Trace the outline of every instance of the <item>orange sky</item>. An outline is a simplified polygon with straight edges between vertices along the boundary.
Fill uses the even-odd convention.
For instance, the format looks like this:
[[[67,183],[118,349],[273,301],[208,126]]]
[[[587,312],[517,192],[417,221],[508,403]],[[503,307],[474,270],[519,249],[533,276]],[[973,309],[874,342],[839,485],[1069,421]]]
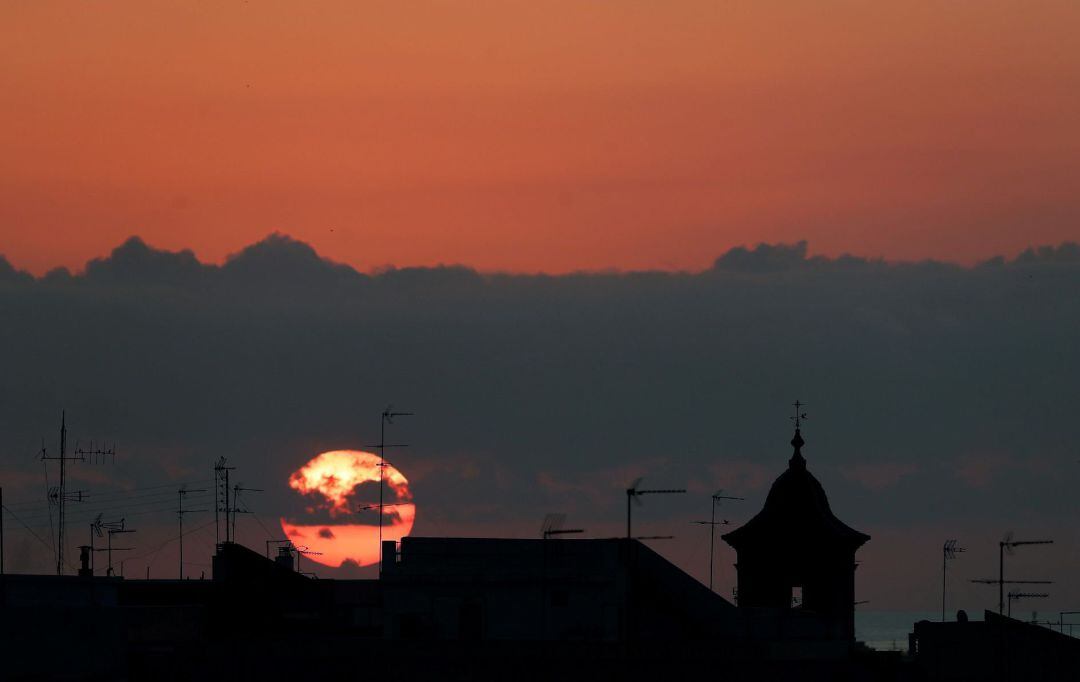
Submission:
[[[809,238],[812,252],[971,260],[1080,236],[1080,4],[1074,0],[907,2],[852,0],[390,0],[34,2],[0,4],[0,251],[16,265],[39,273],[59,264],[77,268],[136,233],[157,247],[194,249],[200,258],[214,262],[277,229],[310,243],[324,255],[360,267],[458,262],[487,270],[562,271],[584,268],[701,268],[733,244]]]

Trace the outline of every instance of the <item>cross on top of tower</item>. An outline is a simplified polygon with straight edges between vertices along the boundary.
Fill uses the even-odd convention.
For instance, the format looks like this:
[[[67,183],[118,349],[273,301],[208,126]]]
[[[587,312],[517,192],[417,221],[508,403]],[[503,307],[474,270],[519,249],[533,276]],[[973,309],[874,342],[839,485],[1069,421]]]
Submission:
[[[791,443],[794,449],[793,455],[789,462],[789,466],[796,467],[805,467],[805,460],[801,453],[801,448],[805,443],[801,436],[800,431],[801,422],[809,417],[802,410],[806,405],[797,399],[793,404],[795,410],[793,416],[789,417],[794,423],[795,427],[795,433]]]
[[[796,429],[799,429],[802,420],[808,419],[807,414],[801,410],[807,405],[797,400],[796,400],[793,404],[795,411],[793,416],[789,418],[794,422]]]

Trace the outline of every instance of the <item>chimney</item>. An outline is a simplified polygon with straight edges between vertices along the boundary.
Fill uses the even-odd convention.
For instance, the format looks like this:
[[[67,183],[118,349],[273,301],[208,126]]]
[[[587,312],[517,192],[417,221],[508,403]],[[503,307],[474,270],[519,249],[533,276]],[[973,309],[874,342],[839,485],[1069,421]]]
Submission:
[[[396,540],[384,540],[382,544],[382,562],[381,566],[383,574],[395,572],[399,558]]]
[[[276,564],[285,568],[290,571],[295,571],[294,560],[291,546],[287,545],[278,546],[278,553],[274,560]]]
[[[90,567],[90,558],[91,546],[79,546],[80,554],[80,567],[78,570],[78,577],[92,577],[93,573]]]

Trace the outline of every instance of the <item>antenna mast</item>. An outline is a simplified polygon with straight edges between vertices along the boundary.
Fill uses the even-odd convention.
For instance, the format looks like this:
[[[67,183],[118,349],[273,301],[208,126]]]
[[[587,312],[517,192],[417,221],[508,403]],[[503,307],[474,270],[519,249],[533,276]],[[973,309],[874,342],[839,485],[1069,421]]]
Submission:
[[[263,489],[247,488],[243,487],[238,484],[233,486],[233,497],[232,518],[232,532],[231,536],[234,543],[236,536],[236,517],[237,513],[252,513],[248,510],[239,507],[239,497],[241,492],[263,492]]]
[[[379,480],[378,527],[378,539],[379,575],[382,576],[383,560],[383,550],[382,546],[383,536],[383,518],[385,507],[399,506],[395,504],[384,504],[384,491],[385,469],[388,465],[385,459],[385,448],[390,447],[408,447],[404,444],[386,444],[385,439],[385,428],[387,424],[393,424],[393,418],[400,416],[414,416],[414,413],[394,411],[392,405],[388,405],[381,415],[380,422],[380,440],[376,446],[379,450]],[[373,508],[369,504],[368,509]]]
[[[217,546],[221,546],[221,531],[220,514],[225,513],[225,543],[230,542],[229,531],[229,471],[234,470],[234,466],[228,466],[226,458],[222,455],[214,467],[215,509],[215,537]]]
[[[965,549],[959,545],[957,540],[947,540],[943,546],[943,554],[942,595],[942,622],[946,621],[946,574],[948,561],[956,558],[956,555],[965,551]]]
[[[59,461],[60,474],[58,486],[48,488],[47,493],[48,504],[57,506],[59,519],[56,541],[56,557],[57,575],[63,575],[64,553],[66,541],[66,502],[82,502],[87,496],[86,492],[81,490],[69,493],[66,487],[66,461],[86,461],[86,455],[90,455],[93,459],[103,459],[110,455],[115,463],[115,447],[95,449],[92,442],[89,450],[81,448],[77,442],[73,457],[67,454],[66,443],[67,436],[66,421],[66,410],[62,410],[62,417],[60,430],[59,455],[50,456],[43,443],[41,450],[41,461]]]
[[[179,533],[178,538],[179,546],[178,579],[184,580],[183,543],[183,522],[185,514],[190,513],[204,512],[209,510],[203,509],[184,510],[183,505],[185,495],[192,493],[204,493],[209,492],[205,489],[195,489],[191,490],[181,487],[178,491],[178,508],[177,512],[179,528]]]
[[[709,521],[693,521],[692,523],[699,525],[709,525],[710,533],[709,579],[709,587],[710,591],[714,591],[714,559],[715,537],[715,530],[718,525],[728,525],[729,523],[725,518],[720,521],[716,521],[716,509],[722,502],[722,500],[736,500],[740,501],[744,499],[740,497],[728,496],[723,495],[723,490],[717,490],[711,497],[711,513]]]

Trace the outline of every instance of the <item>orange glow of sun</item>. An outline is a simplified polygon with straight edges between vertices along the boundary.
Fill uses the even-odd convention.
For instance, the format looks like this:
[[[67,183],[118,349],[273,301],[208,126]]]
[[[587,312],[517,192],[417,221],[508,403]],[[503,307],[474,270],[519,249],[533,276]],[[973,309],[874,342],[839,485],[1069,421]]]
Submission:
[[[321,453],[291,475],[288,482],[290,487],[315,501],[308,508],[308,512],[327,511],[332,520],[342,517],[354,518],[359,501],[354,496],[358,486],[368,483],[378,483],[380,474],[379,457],[372,453],[350,450],[338,450]],[[339,567],[346,561],[352,561],[362,566],[373,565],[379,562],[378,509],[370,511],[371,521],[364,523],[345,523],[303,524],[281,519],[282,529],[296,547],[305,547],[312,552],[304,557],[326,566]],[[406,477],[392,465],[386,464],[383,481],[386,488],[385,503],[397,505],[384,508],[382,539],[398,541],[410,533],[415,519],[415,508]]]

